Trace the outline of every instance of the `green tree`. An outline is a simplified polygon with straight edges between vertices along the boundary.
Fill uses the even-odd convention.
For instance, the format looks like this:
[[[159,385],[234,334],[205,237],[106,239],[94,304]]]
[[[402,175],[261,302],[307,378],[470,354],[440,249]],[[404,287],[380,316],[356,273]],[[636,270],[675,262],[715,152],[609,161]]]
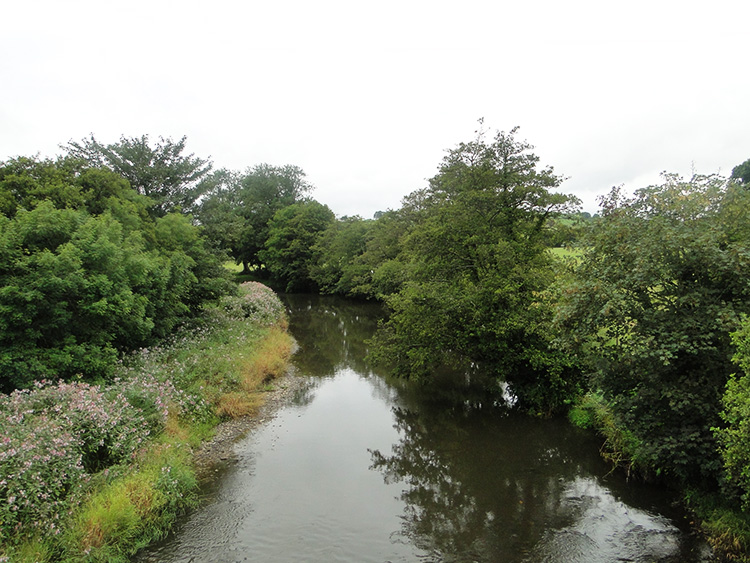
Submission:
[[[14,217],[19,209],[30,210],[43,201],[51,202],[56,208],[81,209],[93,214],[99,214],[106,210],[116,213],[132,214],[140,220],[146,216],[148,200],[131,189],[126,180],[107,170],[92,168],[84,162],[74,158],[61,158],[56,160],[19,157],[0,164],[0,212],[7,217]]]
[[[106,167],[124,177],[137,192],[150,198],[152,205],[149,210],[156,216],[162,216],[172,211],[191,212],[199,198],[211,188],[213,178],[210,172],[213,166],[210,160],[197,157],[193,154],[184,154],[187,138],[183,137],[177,141],[160,137],[153,147],[147,135],[131,138],[121,136],[119,142],[107,145],[101,143],[92,135],[79,142],[70,141],[62,147],[70,156],[83,160],[91,167]]]
[[[238,264],[243,264],[245,272],[253,269],[263,272],[264,264],[259,255],[264,248],[269,235],[269,223],[277,211],[301,200],[313,187],[306,181],[304,170],[294,165],[276,166],[261,164],[249,169],[243,173],[222,172],[212,192],[202,201],[198,214],[199,221],[205,228],[210,239],[219,246],[228,250]]]
[[[316,289],[310,274],[314,256],[313,249],[319,237],[335,220],[335,215],[328,207],[313,200],[306,200],[291,205],[277,211],[269,223],[267,240],[264,249],[259,253],[259,257],[274,278],[284,283],[288,292]]]
[[[641,466],[688,481],[713,480],[720,473],[719,461],[711,428],[719,424],[720,399],[727,379],[732,370],[730,332],[737,329],[739,314],[750,309],[750,225],[747,220],[750,192],[715,176],[695,176],[689,182],[676,175],[665,175],[663,184],[638,190],[633,197],[625,197],[618,188],[602,199],[602,217],[594,223],[583,244],[583,256],[572,283],[563,290],[559,320],[573,350],[585,357],[593,373],[592,385],[603,392],[622,427],[628,429],[638,441],[634,458]]]
[[[365,252],[369,232],[374,221],[356,217],[344,217],[335,221],[322,233],[313,249],[313,263],[310,269],[310,275],[322,294],[333,294],[350,295],[366,274],[367,266],[355,261]]]
[[[62,159],[56,161],[22,158],[0,164],[0,200],[5,203],[0,219],[0,391],[27,386],[35,379],[81,376],[90,379],[108,376],[119,354],[169,334],[177,325],[196,314],[203,303],[233,290],[219,258],[207,249],[197,229],[186,216],[174,213],[155,219],[147,213],[147,199],[130,188],[125,180],[110,170],[84,167],[80,160]]]
[[[750,158],[741,164],[733,168],[730,178],[734,180],[738,181],[744,185],[750,184]]]
[[[531,145],[515,140],[515,129],[508,134],[500,132],[489,142],[482,131],[470,143],[461,143],[446,155],[437,175],[430,180],[429,187],[408,197],[413,222],[403,240],[403,259],[407,259],[409,276],[399,291],[386,300],[393,312],[378,339],[373,357],[394,361],[397,374],[429,380],[446,365],[465,373],[472,367],[490,376],[490,380],[508,382],[522,404],[546,412],[555,410],[577,385],[572,364],[551,346],[551,305],[542,296],[554,279],[554,263],[546,248],[550,238],[548,219],[568,210],[576,201],[571,197],[550,192],[561,183],[551,168],[538,169]]]

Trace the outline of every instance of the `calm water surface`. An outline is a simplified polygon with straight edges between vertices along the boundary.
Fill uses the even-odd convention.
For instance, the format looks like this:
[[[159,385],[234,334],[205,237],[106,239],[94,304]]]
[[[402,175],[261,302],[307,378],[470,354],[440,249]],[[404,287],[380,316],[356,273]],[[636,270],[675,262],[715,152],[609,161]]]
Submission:
[[[365,340],[374,332],[379,311],[376,306],[326,298],[288,296],[292,331],[301,346],[294,361],[307,383],[290,407],[283,409],[274,420],[237,444],[238,462],[220,472],[220,477],[206,488],[204,506],[186,517],[168,539],[136,558],[141,562],[299,562],[412,562],[696,562],[709,560],[705,546],[687,533],[686,520],[666,491],[626,483],[599,459],[597,439],[558,420],[538,420],[510,413],[498,406],[456,404],[424,398],[423,394],[395,387],[365,367]]]

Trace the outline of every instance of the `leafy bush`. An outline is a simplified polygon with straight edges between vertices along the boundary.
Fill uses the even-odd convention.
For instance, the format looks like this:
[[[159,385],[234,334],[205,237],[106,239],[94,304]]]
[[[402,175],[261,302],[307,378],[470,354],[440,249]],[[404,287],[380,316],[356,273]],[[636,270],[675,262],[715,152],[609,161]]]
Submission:
[[[715,487],[723,474],[712,427],[720,425],[721,396],[732,370],[730,333],[738,328],[739,315],[750,312],[750,235],[746,211],[750,202],[750,193],[717,176],[696,176],[688,180],[667,173],[662,184],[637,190],[631,198],[616,188],[602,200],[603,213],[586,234],[572,280],[565,280],[557,310],[559,332],[592,373],[592,389],[601,391],[619,423],[637,438],[639,460],[653,471],[689,485]]]
[[[750,319],[744,317],[741,329],[731,335],[737,350],[733,360],[743,369],[744,374],[734,375],[729,379],[722,400],[723,408],[721,415],[724,426],[713,429],[720,446],[720,451],[729,483],[738,489],[744,510],[750,510]]]
[[[69,160],[51,161],[19,159],[0,164],[0,392],[31,386],[34,380],[61,378],[67,380],[79,375],[90,381],[112,376],[119,355],[169,335],[181,324],[199,314],[202,305],[232,291],[228,272],[221,267],[222,259],[212,253],[189,218],[176,213],[157,218],[147,216],[147,200],[139,196],[115,173],[87,168]]]

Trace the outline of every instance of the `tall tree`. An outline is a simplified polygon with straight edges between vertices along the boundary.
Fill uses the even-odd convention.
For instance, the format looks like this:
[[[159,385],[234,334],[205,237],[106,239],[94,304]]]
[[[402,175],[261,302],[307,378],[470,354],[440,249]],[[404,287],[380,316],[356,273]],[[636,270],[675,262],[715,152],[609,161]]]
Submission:
[[[733,168],[730,178],[739,182],[745,185],[750,185],[750,158],[741,164]]]
[[[84,160],[91,166],[106,167],[123,176],[136,191],[150,198],[152,202],[151,213],[156,216],[162,216],[172,211],[191,212],[198,198],[212,187],[210,172],[213,166],[210,160],[197,157],[193,154],[184,154],[187,138],[183,137],[177,141],[162,137],[152,146],[147,135],[131,138],[121,136],[119,142],[107,145],[100,143],[93,135],[78,142],[70,141],[62,147],[70,156]]]
[[[480,131],[475,139],[450,150],[428,188],[409,197],[414,222],[403,242],[410,276],[398,292],[386,300],[393,312],[380,335],[374,356],[395,360],[396,370],[403,375],[428,379],[447,364],[464,371],[472,366],[491,376],[491,381],[508,381],[521,402],[544,411],[554,410],[576,384],[569,363],[551,348],[551,308],[541,295],[554,279],[552,257],[546,252],[548,237],[547,220],[576,204],[575,198],[550,192],[561,183],[551,168],[537,169],[538,159],[529,144],[515,139],[516,129],[507,134],[499,131],[491,141]]]
[[[208,236],[220,246],[229,250],[236,262],[243,265],[245,272],[254,269],[262,273],[264,265],[258,254],[264,249],[269,233],[269,222],[278,210],[298,202],[314,188],[306,179],[304,171],[300,168],[292,165],[276,166],[260,164],[241,173],[223,172],[218,176],[216,185],[202,202],[197,213],[200,222],[206,228]]]
[[[347,295],[353,293],[354,289],[360,284],[369,268],[356,260],[365,252],[369,233],[374,222],[373,220],[365,220],[358,216],[344,217],[335,221],[322,233],[313,249],[314,259],[310,274],[322,293]]]
[[[277,211],[269,223],[268,236],[265,245],[259,256],[274,278],[284,283],[288,292],[316,289],[310,273],[314,260],[313,249],[319,237],[335,220],[335,215],[328,207],[314,200],[305,200],[283,208]]]

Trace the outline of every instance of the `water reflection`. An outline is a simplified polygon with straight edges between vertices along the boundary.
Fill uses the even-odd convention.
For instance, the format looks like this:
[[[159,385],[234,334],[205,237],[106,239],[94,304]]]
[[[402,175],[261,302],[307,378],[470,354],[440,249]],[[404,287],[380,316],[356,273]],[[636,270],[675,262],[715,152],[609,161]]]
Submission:
[[[460,412],[423,406],[419,410],[395,407],[394,414],[400,439],[389,454],[372,451],[372,467],[383,474],[386,483],[402,483],[406,485],[401,497],[404,507],[401,537],[430,553],[430,560],[437,561],[699,561],[700,557],[678,528],[666,518],[622,502],[601,480],[607,469],[596,455],[596,445],[591,439],[565,424],[528,418],[503,411],[471,410]]]
[[[331,376],[347,367],[358,373],[370,373],[371,367],[366,364],[365,359],[367,352],[366,340],[371,338],[383,313],[382,307],[375,303],[369,303],[323,296],[290,294],[282,296],[290,316],[290,331],[299,343],[300,351],[295,356],[293,361],[301,373],[317,376]]]
[[[610,473],[598,454],[598,439],[561,421],[540,420],[520,415],[496,404],[480,390],[464,402],[439,389],[426,398],[426,390],[400,384],[398,391],[379,376],[370,378],[374,396],[392,406],[393,420],[400,439],[387,451],[370,449],[371,469],[381,473],[387,486],[401,485],[399,499],[403,504],[400,528],[391,534],[391,541],[414,545],[426,561],[631,561],[694,562],[706,559],[701,545],[674,524],[683,522],[684,514],[670,507],[670,493],[649,487],[629,485]],[[302,346],[297,365],[308,374],[331,375],[348,367],[361,374],[371,372],[363,360],[367,351],[363,342],[372,336],[382,311],[375,305],[318,297],[288,296],[292,330]]]

